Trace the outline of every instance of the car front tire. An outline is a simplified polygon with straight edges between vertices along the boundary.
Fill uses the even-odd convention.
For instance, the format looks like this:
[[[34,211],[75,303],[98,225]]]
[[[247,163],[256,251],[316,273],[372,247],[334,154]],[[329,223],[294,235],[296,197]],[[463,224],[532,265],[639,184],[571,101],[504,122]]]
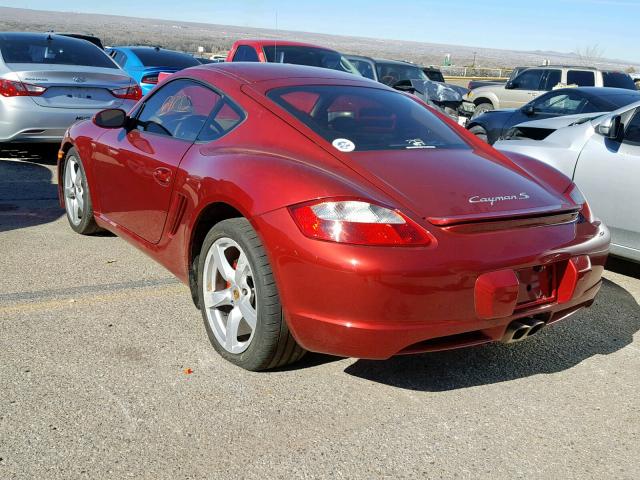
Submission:
[[[494,110],[494,105],[488,102],[484,102],[479,104],[477,104],[473,114],[472,119],[477,117],[488,111],[490,111]]]
[[[198,299],[208,337],[213,346],[222,357],[234,364],[250,371],[259,371],[283,366],[299,360],[305,353],[292,336],[285,321],[274,277],[264,248],[250,222],[244,218],[233,218],[218,223],[208,233],[204,241],[198,261]]]
[[[482,126],[477,125],[470,128],[469,132],[473,134],[481,140],[487,143],[489,143],[488,139],[488,135],[486,131]]]

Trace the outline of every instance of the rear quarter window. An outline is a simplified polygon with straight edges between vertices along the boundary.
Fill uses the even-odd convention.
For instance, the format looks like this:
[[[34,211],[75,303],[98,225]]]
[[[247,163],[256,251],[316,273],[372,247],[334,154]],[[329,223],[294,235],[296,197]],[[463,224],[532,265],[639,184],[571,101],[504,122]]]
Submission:
[[[623,72],[612,72],[602,71],[603,81],[603,86],[607,87],[622,88],[626,89],[635,90],[635,84],[629,75]]]

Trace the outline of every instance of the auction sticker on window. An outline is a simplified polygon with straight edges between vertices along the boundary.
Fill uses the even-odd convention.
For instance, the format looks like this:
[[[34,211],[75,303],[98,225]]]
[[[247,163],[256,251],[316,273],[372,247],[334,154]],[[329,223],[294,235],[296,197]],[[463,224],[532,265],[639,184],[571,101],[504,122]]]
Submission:
[[[337,149],[342,152],[351,152],[355,150],[355,144],[351,141],[347,139],[342,138],[338,138],[334,140],[333,139],[332,145]]]

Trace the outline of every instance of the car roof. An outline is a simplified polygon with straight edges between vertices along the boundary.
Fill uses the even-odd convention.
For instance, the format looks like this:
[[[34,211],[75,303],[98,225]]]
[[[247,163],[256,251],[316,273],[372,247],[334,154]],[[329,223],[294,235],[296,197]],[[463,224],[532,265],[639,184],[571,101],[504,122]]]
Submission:
[[[267,39],[242,39],[244,40],[239,40],[234,43],[234,46],[245,45],[249,45],[254,47],[275,46],[295,46],[315,48],[332,51],[336,50],[329,48],[312,44],[294,41],[281,40]]]
[[[202,71],[220,72],[234,77],[243,83],[254,83],[292,78],[299,79],[301,84],[309,84],[313,79],[332,80],[339,82],[347,82],[351,84],[361,84],[368,87],[382,85],[369,79],[345,72],[324,68],[291,64],[250,62],[225,62],[220,63],[201,65],[193,68]]]
[[[113,46],[109,49],[115,49],[128,50],[134,52],[137,50],[144,50],[165,51],[187,55],[191,56],[188,53],[182,52],[176,50],[172,50],[157,46],[147,46],[145,45],[137,46]]]
[[[348,59],[352,59],[351,58],[360,60],[364,60],[374,62],[376,61],[371,57],[366,56],[362,55],[345,54],[344,56]]]

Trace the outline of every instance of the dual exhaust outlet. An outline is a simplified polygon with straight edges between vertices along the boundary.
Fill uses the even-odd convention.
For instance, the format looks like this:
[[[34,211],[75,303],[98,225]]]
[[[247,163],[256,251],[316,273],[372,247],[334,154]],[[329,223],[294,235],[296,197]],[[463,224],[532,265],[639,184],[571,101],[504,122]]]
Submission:
[[[545,322],[541,320],[533,318],[522,318],[524,319],[515,320],[508,326],[505,334],[501,341],[504,343],[513,343],[521,341],[533,335],[545,326]]]

